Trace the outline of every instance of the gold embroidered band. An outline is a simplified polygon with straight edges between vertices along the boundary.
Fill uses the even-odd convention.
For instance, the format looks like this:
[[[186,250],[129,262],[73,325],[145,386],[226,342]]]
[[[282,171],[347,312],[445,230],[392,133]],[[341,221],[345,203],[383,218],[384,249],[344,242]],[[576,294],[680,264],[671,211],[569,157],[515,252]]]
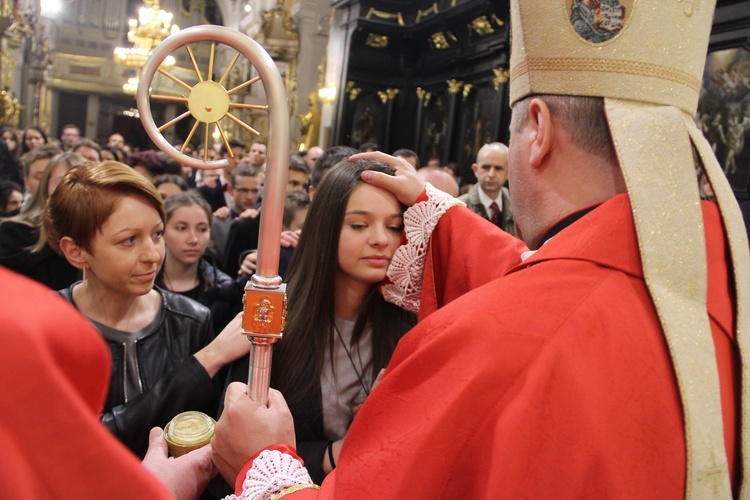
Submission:
[[[286,496],[294,493],[301,490],[308,489],[320,489],[319,486],[313,483],[306,483],[304,484],[299,484],[285,489],[273,496],[273,500],[278,500]]]
[[[524,61],[511,70],[511,81],[523,76],[530,72],[546,71],[555,72],[601,72],[615,74],[651,77],[674,82],[688,87],[694,91],[699,93],[701,82],[693,76],[681,70],[660,65],[639,61],[608,59],[582,58],[532,58]]]

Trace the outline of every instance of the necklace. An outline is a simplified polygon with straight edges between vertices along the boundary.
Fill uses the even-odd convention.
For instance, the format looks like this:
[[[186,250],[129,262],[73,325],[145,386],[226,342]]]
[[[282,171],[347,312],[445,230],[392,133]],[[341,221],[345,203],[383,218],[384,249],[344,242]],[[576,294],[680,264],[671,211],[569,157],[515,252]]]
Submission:
[[[339,338],[354,371],[357,376],[358,380],[364,391],[367,397],[370,392],[364,382],[362,373],[358,369],[354,361],[350,352],[345,343],[341,333],[334,322],[333,326]],[[358,358],[363,371],[364,371],[363,364],[360,355],[359,349],[357,349]]]

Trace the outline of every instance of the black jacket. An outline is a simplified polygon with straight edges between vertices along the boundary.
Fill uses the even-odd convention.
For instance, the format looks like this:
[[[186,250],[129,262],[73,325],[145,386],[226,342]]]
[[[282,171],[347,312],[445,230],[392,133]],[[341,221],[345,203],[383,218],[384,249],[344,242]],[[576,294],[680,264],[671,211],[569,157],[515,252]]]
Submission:
[[[221,270],[213,263],[203,258],[200,264],[200,271],[212,284],[209,291],[200,291],[197,297],[188,296],[207,306],[211,313],[214,332],[219,333],[242,309],[242,297],[243,291],[239,283]]]
[[[260,214],[254,218],[241,218],[236,220],[231,224],[225,247],[222,252],[223,262],[223,266],[222,270],[230,276],[237,276],[240,265],[240,256],[248,250],[253,250],[258,248],[259,238]]]
[[[40,252],[33,252],[29,249],[37,244],[40,229],[9,220],[0,224],[0,264],[47,286],[54,290],[64,288],[81,279],[81,272],[71,265],[66,258],[54,252],[48,244]]]
[[[187,410],[199,410],[216,417],[220,388],[216,386],[204,368],[192,355],[211,342],[214,337],[208,308],[188,298],[157,288],[162,297],[164,312],[161,323],[152,333],[136,341],[137,360],[143,393],[126,403],[124,399],[124,370],[123,345],[117,342],[107,341],[112,357],[112,376],[101,422],[135,454],[142,457],[147,450],[149,430],[155,426],[163,427],[176,415]],[[58,292],[72,304],[72,286]]]
[[[213,330],[216,334],[222,331],[231,320],[242,310],[243,288],[245,281],[240,284],[239,280],[233,280],[230,276],[223,272],[217,267],[212,258],[204,256],[199,263],[199,272],[202,277],[200,284],[193,289],[179,292],[174,292],[192,299],[209,308],[212,320]],[[164,276],[164,270],[163,266],[155,283],[165,289]],[[208,287],[203,283],[204,279],[211,283]]]

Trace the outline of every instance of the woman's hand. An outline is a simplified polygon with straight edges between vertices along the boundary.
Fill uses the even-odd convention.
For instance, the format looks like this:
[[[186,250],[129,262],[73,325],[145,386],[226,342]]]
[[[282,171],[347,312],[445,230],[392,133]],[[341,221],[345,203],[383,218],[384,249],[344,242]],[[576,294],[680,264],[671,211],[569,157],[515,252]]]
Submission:
[[[350,161],[363,160],[374,160],[382,162],[395,170],[395,176],[391,176],[385,173],[367,170],[362,173],[362,180],[373,186],[379,187],[391,192],[401,203],[407,206],[412,206],[425,189],[425,183],[417,174],[413,166],[404,159],[391,156],[381,152],[369,152],[352,155],[349,159]]]
[[[249,353],[251,347],[251,343],[248,337],[242,333],[242,313],[238,313],[232,320],[212,342],[195,354],[195,357],[207,371],[211,378],[225,365]]]

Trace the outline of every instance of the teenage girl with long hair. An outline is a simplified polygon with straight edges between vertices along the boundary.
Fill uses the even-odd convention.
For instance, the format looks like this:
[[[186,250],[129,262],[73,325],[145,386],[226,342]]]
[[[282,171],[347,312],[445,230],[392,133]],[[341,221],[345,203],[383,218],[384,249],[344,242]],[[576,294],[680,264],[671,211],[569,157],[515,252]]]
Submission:
[[[298,451],[315,481],[321,480],[334,466],[342,443],[357,408],[369,394],[378,374],[387,364],[399,340],[416,322],[415,316],[385,301],[377,290],[384,278],[391,259],[400,242],[404,208],[390,192],[363,183],[360,178],[363,171],[372,170],[393,174],[389,167],[374,161],[344,162],[333,167],[323,178],[315,192],[288,274],[288,304],[287,321],[283,339],[274,348],[271,386],[283,392],[294,418]],[[246,380],[247,371],[237,370],[235,380]]]

